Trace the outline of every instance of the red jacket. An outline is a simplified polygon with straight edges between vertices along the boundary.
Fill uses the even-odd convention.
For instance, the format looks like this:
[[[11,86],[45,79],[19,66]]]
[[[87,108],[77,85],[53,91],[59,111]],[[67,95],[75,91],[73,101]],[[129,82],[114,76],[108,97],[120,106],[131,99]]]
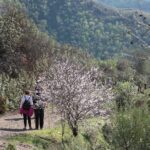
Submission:
[[[33,115],[33,108],[31,106],[29,110],[25,110],[22,108],[21,107],[19,111],[20,113],[21,114],[25,114],[30,117]]]

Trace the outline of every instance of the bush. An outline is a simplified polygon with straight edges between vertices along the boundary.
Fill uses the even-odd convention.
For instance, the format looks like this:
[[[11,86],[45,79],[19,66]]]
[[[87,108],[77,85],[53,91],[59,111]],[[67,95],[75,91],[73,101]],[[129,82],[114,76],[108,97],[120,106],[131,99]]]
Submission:
[[[121,112],[117,114],[112,129],[112,141],[111,143],[113,147],[113,149],[122,150],[146,150],[150,149],[150,137],[149,139],[150,131],[150,117],[149,112],[146,106],[144,107],[146,108],[137,108],[131,109],[127,111]]]
[[[6,146],[6,150],[16,150],[15,146],[11,144],[8,144],[7,148]]]
[[[1,97],[0,98],[0,114],[3,114],[6,110],[7,109],[6,104],[6,99],[5,99]]]
[[[103,127],[102,128],[102,132],[105,139],[109,144],[112,142],[112,128],[111,124],[105,123]]]
[[[120,71],[125,71],[128,67],[129,69],[130,64],[129,66],[129,61],[124,59],[123,60],[119,60],[117,63],[117,64],[116,68]]]
[[[118,83],[118,84],[116,88],[115,87],[115,91],[117,95],[117,96],[115,100],[116,100],[116,104],[118,111],[123,110],[132,106],[132,100],[136,92],[136,90],[133,84],[129,82],[122,82]]]

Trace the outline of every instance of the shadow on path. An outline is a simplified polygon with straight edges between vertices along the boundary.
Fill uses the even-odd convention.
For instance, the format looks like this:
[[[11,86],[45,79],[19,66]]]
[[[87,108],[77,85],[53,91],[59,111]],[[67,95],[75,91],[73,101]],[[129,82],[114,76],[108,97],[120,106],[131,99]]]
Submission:
[[[19,121],[24,119],[22,118],[8,118],[10,119],[5,119],[3,120],[10,121]],[[31,120],[36,118],[33,118],[35,117],[31,118]]]
[[[23,129],[18,129],[6,128],[0,128],[0,131],[4,131],[17,132],[28,131]]]
[[[7,121],[19,121],[24,119],[22,118],[12,118],[8,119],[4,119]]]

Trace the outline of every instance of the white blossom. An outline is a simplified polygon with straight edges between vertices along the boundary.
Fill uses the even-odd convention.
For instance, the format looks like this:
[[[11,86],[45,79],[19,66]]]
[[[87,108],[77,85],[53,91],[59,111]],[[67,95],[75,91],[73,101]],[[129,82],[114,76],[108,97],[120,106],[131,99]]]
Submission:
[[[88,113],[92,111],[98,109],[101,104],[106,101],[109,101],[112,97],[112,93],[110,89],[108,89],[99,82],[98,83],[98,78],[103,74],[96,68],[87,69],[83,66],[78,64],[79,63],[72,62],[68,59],[61,59],[63,60],[58,60],[50,67],[48,75],[49,88],[51,97],[53,101],[58,107],[60,111],[64,113],[66,117],[68,117],[73,120],[78,120],[82,119],[87,116]]]

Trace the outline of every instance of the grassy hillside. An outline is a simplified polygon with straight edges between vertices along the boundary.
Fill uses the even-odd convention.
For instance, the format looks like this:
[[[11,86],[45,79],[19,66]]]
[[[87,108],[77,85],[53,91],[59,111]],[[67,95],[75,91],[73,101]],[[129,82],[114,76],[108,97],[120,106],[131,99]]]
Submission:
[[[43,31],[48,31],[49,35],[55,37],[59,42],[63,43],[67,43],[77,47],[80,47],[84,49],[88,49],[91,53],[100,58],[107,58],[113,56],[120,53],[126,49],[131,48],[141,48],[141,45],[150,43],[149,39],[150,39],[147,33],[148,27],[148,22],[146,22],[150,16],[148,14],[145,20],[140,16],[140,12],[123,12],[119,10],[108,7],[101,4],[97,4],[95,1],[77,0],[78,1],[70,0],[49,0],[37,1],[33,0],[29,1],[21,0],[21,2],[25,4],[29,14]]]
[[[33,149],[38,150],[38,149],[43,150],[50,150],[48,149],[57,150],[71,150],[69,149],[75,150],[79,150],[104,149],[108,150],[109,149],[109,145],[108,144],[103,137],[102,128],[104,124],[104,120],[99,117],[100,118],[96,118],[85,120],[85,124],[80,126],[80,133],[78,137],[73,137],[70,130],[66,124],[65,131],[65,132],[62,143],[62,129],[59,123],[59,125],[58,125],[54,128],[38,131],[33,131],[27,134],[25,134],[8,138],[7,140],[10,146],[11,144],[12,146],[13,147],[17,147],[20,145],[24,145],[29,147],[29,149]],[[86,124],[87,122],[88,126]]]
[[[137,11],[130,10],[130,11],[116,9],[97,4],[93,1],[79,0],[22,0],[22,5],[15,0],[4,0],[0,8],[0,108],[0,114],[5,112],[9,108],[18,109],[21,93],[26,89],[32,89],[35,82],[36,76],[41,78],[40,83],[43,89],[42,96],[47,98],[50,105],[45,112],[45,130],[25,131],[22,135],[22,126],[17,123],[22,123],[20,116],[12,113],[7,119],[4,114],[1,118],[1,135],[0,144],[7,150],[23,149],[42,150],[46,150],[50,149],[55,150],[128,150],[150,150],[150,114],[150,53],[149,46],[150,42],[149,33],[149,14]],[[118,55],[123,52],[127,59],[121,57],[105,60],[96,59],[81,49],[75,47],[86,48],[98,58],[107,58]],[[27,9],[27,12],[22,7],[23,2]],[[33,18],[33,20],[29,19],[27,13]],[[60,42],[55,42],[54,37]],[[76,47],[66,45],[68,44],[74,45]],[[65,45],[60,44],[65,43]]]
[[[53,60],[59,55],[73,55],[72,57],[76,56],[83,61],[85,54],[78,49],[71,47],[63,45],[58,44],[54,39],[49,37],[46,33],[42,32],[38,29],[36,24],[29,18],[22,6],[19,2],[11,0],[0,0],[0,34],[0,92],[0,113],[4,113],[7,108],[14,109],[18,109],[18,106],[22,92],[27,89],[31,89],[33,86],[37,77],[43,72],[47,69]]]
[[[20,96],[24,90],[30,88],[34,83],[37,76],[41,72],[46,68],[48,60],[46,58],[48,55],[50,59],[51,57],[52,47],[56,47],[52,44],[53,40],[48,37],[45,33],[40,32],[36,26],[27,16],[23,10],[20,3],[15,3],[8,1],[1,1],[0,2],[0,34],[0,90],[0,101],[1,105],[0,109],[0,113],[2,113],[8,108],[5,104],[7,103],[11,109],[17,108],[18,102],[20,100]]]

